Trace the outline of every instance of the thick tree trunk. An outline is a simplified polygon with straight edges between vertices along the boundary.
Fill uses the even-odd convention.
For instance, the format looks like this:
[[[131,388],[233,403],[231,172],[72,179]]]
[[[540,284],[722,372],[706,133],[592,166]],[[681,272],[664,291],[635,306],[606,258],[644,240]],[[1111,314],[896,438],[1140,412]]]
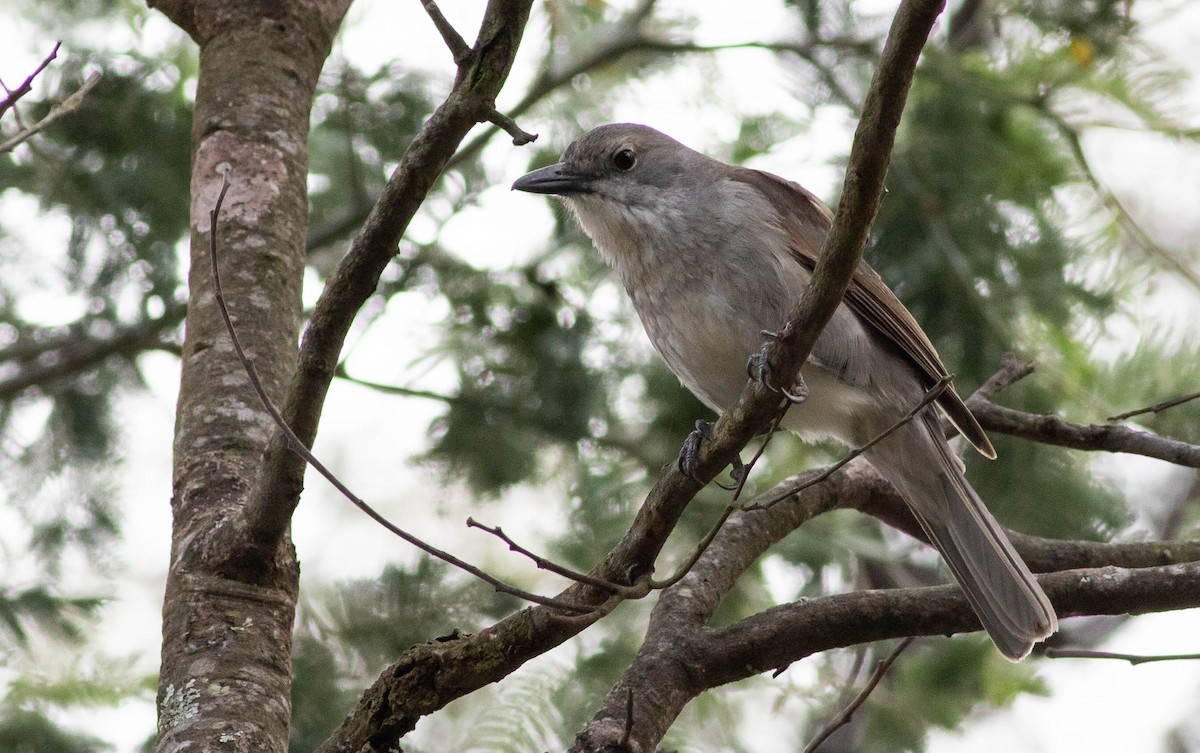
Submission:
[[[158,751],[283,751],[287,748],[291,689],[291,632],[300,570],[288,537],[269,555],[232,551],[242,540],[225,534],[252,489],[272,427],[237,360],[216,308],[209,256],[210,217],[226,169],[232,182],[216,228],[225,297],[242,340],[272,398],[280,398],[294,368],[301,315],[300,291],[305,252],[308,117],[318,75],[349,0],[274,2],[221,0],[173,6],[200,47],[200,69],[193,128],[190,295],[174,447],[172,552],[164,605],[162,661],[158,698]]]

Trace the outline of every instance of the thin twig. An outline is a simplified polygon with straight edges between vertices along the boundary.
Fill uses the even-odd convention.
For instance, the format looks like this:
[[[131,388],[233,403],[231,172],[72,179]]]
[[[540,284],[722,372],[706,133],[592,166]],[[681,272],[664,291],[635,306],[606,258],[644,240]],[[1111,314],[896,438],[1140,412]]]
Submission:
[[[1196,399],[1200,397],[1200,392],[1196,392],[1188,395],[1181,396],[1157,403],[1153,405],[1108,417],[1107,420],[1111,422],[1121,421],[1133,417],[1147,413],[1158,413]]]
[[[382,383],[357,377],[350,375],[343,362],[335,368],[334,376],[352,384],[383,393],[402,396],[428,399],[450,404],[462,398],[457,396],[426,390]]]
[[[751,471],[763,454],[770,441],[776,433],[783,419],[793,404],[792,400],[784,399],[776,416],[769,428],[763,441],[748,463],[743,465],[735,487],[732,502],[737,502],[741,495]]]
[[[98,71],[91,74],[79,89],[56,106],[44,117],[33,125],[23,130],[4,142],[0,144],[0,153],[7,153],[61,118],[77,109],[88,94],[100,80],[101,75]]]
[[[470,46],[441,12],[434,0],[422,0],[422,5],[450,50],[455,64],[460,66],[473,52]]]
[[[807,488],[823,482],[855,458],[881,441],[908,422],[940,396],[952,381],[953,375],[948,374],[929,388],[922,400],[905,415],[867,443],[853,450],[835,463],[829,466],[818,476],[804,481],[784,490],[765,502],[753,504],[743,508],[748,511],[768,509],[783,500]]]
[[[8,96],[0,103],[0,119],[11,108],[15,106],[16,102],[31,91],[32,83],[41,72],[55,59],[62,44],[61,40],[56,42],[52,50],[32,74],[27,77],[16,89],[10,90],[5,87]]]
[[[813,753],[830,737],[839,729],[849,722],[855,711],[860,708],[880,682],[900,655],[913,641],[914,637],[910,636],[902,640],[885,659],[879,662],[867,683],[846,708],[837,714],[804,749],[804,753]]]
[[[468,517],[466,523],[468,527],[481,530],[498,538],[507,545],[509,549],[528,558],[540,569],[555,573],[569,579],[629,598],[640,598],[651,589],[644,587],[632,587],[619,584],[576,571],[558,564],[531,551],[516,542],[503,531],[500,526],[491,527],[477,521],[472,517]]]
[[[1131,654],[1079,649],[1057,648],[1046,648],[1043,655],[1049,658],[1068,658],[1109,659],[1125,661],[1134,666],[1145,663],[1168,661],[1200,660],[1200,654],[1148,655]]]
[[[1200,289],[1200,274],[1175,254],[1154,240],[1141,226],[1117,195],[1103,184],[1084,151],[1080,134],[1064,117],[1050,108],[1045,99],[1041,98],[1027,104],[1043,114],[1066,142],[1076,162],[1098,196],[1116,215],[1118,222],[1148,254],[1159,259],[1195,288]]]
[[[725,509],[706,535],[697,545],[681,567],[671,576],[662,581],[651,579],[649,583],[651,589],[658,590],[669,588],[682,579],[695,565],[719,532],[732,513],[741,509],[738,505],[730,504]]]
[[[1007,353],[1002,357],[1000,369],[992,375],[970,396],[990,400],[999,392],[1033,373],[1036,367],[1032,361],[1026,362],[1019,361],[1013,353]]]
[[[286,438],[289,448],[315,469],[353,504],[390,532],[430,555],[469,573],[492,586],[497,592],[506,593],[527,601],[575,613],[593,612],[593,607],[573,604],[531,593],[510,585],[457,557],[428,543],[398,527],[351,491],[324,465],[294,433],[268,395],[253,363],[245,353],[227,307],[220,278],[218,259],[217,226],[220,210],[230,185],[229,170],[225,170],[218,197],[210,214],[210,255],[216,302],[235,351],[259,400],[278,428]]]
[[[450,92],[412,138],[351,245],[328,280],[308,319],[283,403],[290,427],[307,444],[314,439],[337,361],[349,331],[366,300],[377,293],[380,276],[396,256],[396,244],[445,169],[447,160],[472,128],[486,116],[508,74],[533,0],[489,0],[471,58],[462,66]],[[291,450],[288,438],[278,431],[268,442],[252,495],[238,516],[258,548],[281,540],[290,526],[306,467],[304,460]]]

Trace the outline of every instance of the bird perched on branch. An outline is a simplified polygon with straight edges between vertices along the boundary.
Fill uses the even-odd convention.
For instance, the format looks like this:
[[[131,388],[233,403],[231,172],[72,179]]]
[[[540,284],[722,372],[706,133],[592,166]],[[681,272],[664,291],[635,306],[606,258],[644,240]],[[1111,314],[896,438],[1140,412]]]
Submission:
[[[714,160],[647,126],[611,123],[594,129],[569,146],[560,163],[536,170],[515,181],[513,189],[559,196],[620,277],[653,345],[685,386],[712,409],[721,411],[735,403],[745,385],[747,357],[760,349],[763,332],[779,328],[807,284],[831,224],[830,210],[802,186],[771,174]],[[994,459],[996,451],[953,387],[946,387],[935,401],[863,454],[898,489],[933,545],[939,550],[1000,652],[1017,661],[1057,629],[1057,618],[1047,596],[967,480],[939,425],[939,409],[981,454]],[[801,403],[790,409],[781,426],[810,438],[830,438],[855,448],[865,445],[899,421],[948,375],[928,337],[879,275],[863,262],[790,390]]]

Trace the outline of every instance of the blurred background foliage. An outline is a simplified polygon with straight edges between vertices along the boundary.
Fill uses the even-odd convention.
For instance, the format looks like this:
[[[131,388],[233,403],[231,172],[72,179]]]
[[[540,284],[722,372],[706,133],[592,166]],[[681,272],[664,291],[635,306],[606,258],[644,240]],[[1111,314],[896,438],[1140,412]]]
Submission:
[[[1182,76],[1157,57],[1127,2],[967,2],[953,4],[944,30],[930,43],[914,85],[868,259],[900,292],[968,393],[994,371],[1007,351],[1038,361],[1039,372],[1001,396],[1008,406],[1093,422],[1124,409],[1195,390],[1195,333],[1148,330],[1140,316],[1141,303],[1163,288],[1196,295],[1196,261],[1155,242],[1098,178],[1081,144],[1088,127],[1116,121],[1133,131],[1195,141],[1172,101]],[[80,110],[0,160],[0,498],[22,541],[7,540],[2,559],[39,564],[0,594],[0,654],[27,656],[30,631],[50,642],[82,643],[100,600],[68,589],[61,576],[63,558],[80,558],[121,577],[105,553],[130,511],[116,508],[122,398],[140,391],[143,353],[177,350],[185,305],[190,109],[197,71],[191,43],[177,36],[153,51],[115,50],[104,34],[135,41],[152,13],[134,2],[91,0],[50,5],[21,0],[3,13],[22,14],[49,39],[65,35],[67,56],[49,67],[18,113],[32,123],[96,69],[105,75]],[[437,230],[480,204],[482,192],[515,178],[508,141],[480,137],[466,145],[417,220],[432,231],[412,234],[355,326],[362,339],[386,323],[390,302],[413,294],[444,315],[427,347],[408,347],[387,385],[361,376],[350,358],[340,376],[402,400],[433,401],[443,407],[430,426],[424,453],[414,458],[490,505],[546,488],[563,503],[541,514],[563,518],[560,535],[542,545],[557,561],[586,570],[618,539],[657,468],[670,461],[697,417],[710,417],[650,352],[627,305],[588,242],[556,204],[551,236],[529,238],[525,263],[501,270],[472,265]],[[517,606],[437,564],[391,565],[375,579],[333,584],[307,574],[296,644],[294,751],[309,751],[332,729],[369,681],[408,645],[488,624]],[[522,53],[533,67],[511,113],[543,138],[519,155],[528,169],[555,161],[571,137],[614,116],[609,104],[686,66],[718,71],[726,54],[692,38],[701,7],[552,0],[539,4]],[[324,71],[311,122],[310,289],[328,275],[410,139],[447,89],[451,66],[425,69],[400,61],[365,70],[336,52]],[[889,18],[844,0],[782,1],[788,23],[726,46],[771,49],[780,75],[803,101],[738,114],[737,138],[709,150],[721,157],[768,168],[781,143],[810,138],[821,114],[835,111],[852,124]],[[573,643],[569,661],[526,668],[504,683],[505,694],[475,696],[442,711],[416,743],[430,749],[525,750],[554,747],[569,739],[636,650],[647,606],[631,603]],[[967,637],[913,649],[839,740],[844,750],[921,750],[930,727],[953,728],[981,706],[1001,708],[1022,693],[1043,691],[1034,666],[999,662],[984,639]],[[745,576],[720,613],[728,621],[783,600],[862,585],[880,586],[936,579],[935,562],[901,537],[859,516],[833,513],[794,533]],[[1001,519],[1030,533],[1092,539],[1122,536],[1138,518],[1092,456],[996,437],[1000,461],[968,460],[975,485]],[[96,678],[78,674],[75,692],[35,692],[18,671],[0,700],[0,750],[93,751],[106,745],[63,722],[63,709],[147,697],[144,682],[113,682],[108,696],[86,693]],[[758,713],[745,696],[716,692],[696,701],[668,738],[668,748],[754,750],[743,732]],[[845,701],[837,692],[869,674],[875,648],[830,653],[783,691],[763,680],[745,685],[809,698],[800,739]],[[778,437],[755,475],[756,488],[837,456],[840,450]],[[1200,402],[1137,420],[1155,431],[1200,442]],[[710,490],[690,508],[667,561],[704,533],[726,496]],[[1184,508],[1161,514],[1151,535],[1181,535],[1196,516]],[[1109,326],[1141,333],[1134,346],[1113,347]],[[479,737],[436,737],[466,720]],[[432,390],[419,376],[436,367],[450,376]],[[721,90],[681,94],[722,107]],[[9,135],[19,126],[10,112],[0,126]]]

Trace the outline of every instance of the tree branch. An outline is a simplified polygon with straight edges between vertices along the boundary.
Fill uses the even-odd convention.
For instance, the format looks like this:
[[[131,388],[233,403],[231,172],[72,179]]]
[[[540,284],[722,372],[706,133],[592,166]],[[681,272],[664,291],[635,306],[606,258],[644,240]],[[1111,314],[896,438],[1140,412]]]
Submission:
[[[7,95],[4,100],[0,102],[0,119],[11,108],[15,106],[16,102],[31,91],[33,82],[52,61],[56,59],[59,50],[62,44],[61,40],[56,42],[52,50],[35,70],[15,89],[6,91]]]
[[[855,643],[914,635],[939,635],[980,630],[979,623],[957,585],[921,588],[866,591],[831,596],[773,608],[723,630],[706,633],[703,648],[716,651],[712,679],[724,683],[786,665],[813,653]],[[1200,562],[1183,562],[1176,564],[1142,568],[1107,567],[1080,569],[1040,575],[1038,580],[1052,600],[1060,616],[1141,614],[1200,606]]]
[[[1075,424],[1048,414],[1031,414],[998,405],[972,396],[966,403],[984,429],[1047,444],[1051,444],[1080,450],[1118,452],[1142,455],[1193,468],[1200,468],[1200,446],[1126,426],[1110,424]]]
[[[777,670],[812,653],[882,639],[980,630],[978,623],[957,586],[865,591],[811,599],[770,609],[724,629],[708,626],[721,602],[747,567],[798,525],[836,506],[867,511],[903,510],[912,529],[920,530],[895,490],[864,461],[855,461],[822,485],[809,488],[771,508],[738,512],[683,581],[661,594],[637,657],[606,697],[600,711],[586,727],[575,750],[603,750],[625,723],[629,697],[635,704],[634,742],[640,749],[652,750],[686,703],[708,688],[770,670]],[[1184,608],[1200,603],[1194,584],[1200,582],[1200,541],[1117,544],[1050,540],[1016,534],[1012,541],[1033,569],[1061,568],[1069,571],[1039,577],[1060,614],[1116,614]]]
[[[813,753],[836,731],[847,724],[856,710],[864,703],[900,655],[915,639],[910,635],[903,640],[882,660],[878,663],[869,680],[846,708],[840,711],[813,739],[805,748],[803,753]]]
[[[470,127],[490,116],[495,97],[507,76],[524,30],[532,0],[490,0],[471,57],[462,63],[454,88],[413,139],[349,251],[327,283],[303,337],[297,369],[288,389],[283,411],[286,422],[305,445],[311,446],[344,340],[357,311],[376,288],[380,274],[393,257],[400,237]],[[237,526],[247,531],[249,546],[270,552],[288,527],[302,487],[305,461],[289,449],[287,437],[277,431],[267,449],[254,491]]]
[[[108,358],[117,355],[134,356],[146,350],[165,346],[164,333],[178,326],[186,314],[187,304],[182,302],[170,303],[161,316],[126,326],[107,336],[97,337],[76,329],[63,338],[52,338],[44,345],[40,343],[17,343],[0,353],[0,363],[37,358],[18,367],[15,373],[0,380],[0,401],[11,400],[27,388],[74,376],[95,368]]]
[[[1200,398],[1200,392],[1196,392],[1180,396],[1159,402],[1149,406],[1132,410],[1108,417],[1107,420],[1111,422],[1127,420],[1127,419],[1148,413],[1158,413]]]
[[[1107,659],[1125,661],[1134,666],[1145,663],[1172,661],[1189,661],[1200,660],[1200,654],[1145,655],[1088,650],[1050,647],[1045,650],[1044,655],[1048,658],[1064,658]]]
[[[36,123],[22,130],[4,142],[0,143],[0,154],[10,152],[17,146],[46,128],[61,118],[77,109],[81,105],[83,100],[100,81],[101,76],[100,72],[93,72],[84,82],[80,88],[50,110],[48,114]]]
[[[196,42],[200,41],[195,15],[196,10],[195,6],[196,0],[147,0],[147,6],[164,14],[176,25],[190,36]]]
[[[457,65],[461,65],[468,60],[472,52],[471,48],[453,26],[445,17],[433,0],[422,0],[423,7],[451,52],[453,61]]]

